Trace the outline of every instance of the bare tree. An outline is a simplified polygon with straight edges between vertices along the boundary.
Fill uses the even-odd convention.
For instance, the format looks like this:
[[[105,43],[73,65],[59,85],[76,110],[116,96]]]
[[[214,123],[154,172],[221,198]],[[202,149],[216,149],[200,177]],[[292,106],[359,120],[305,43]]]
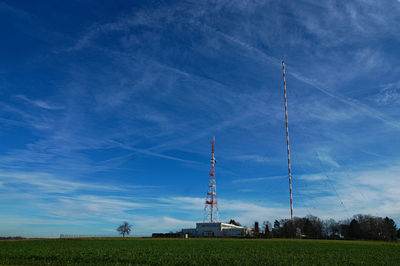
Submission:
[[[340,232],[340,224],[333,219],[329,219],[324,222],[323,233],[323,235],[327,238],[329,238],[334,239],[339,238]]]
[[[128,222],[124,221],[122,225],[119,226],[116,230],[125,237],[125,234],[129,235],[130,234],[132,225],[131,226]]]

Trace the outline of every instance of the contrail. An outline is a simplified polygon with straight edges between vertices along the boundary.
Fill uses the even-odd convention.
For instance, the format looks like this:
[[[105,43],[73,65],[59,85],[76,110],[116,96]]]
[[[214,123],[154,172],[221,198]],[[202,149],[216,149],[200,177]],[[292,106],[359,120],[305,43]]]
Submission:
[[[315,85],[315,81],[308,78],[304,77],[295,71],[291,70],[290,75],[296,79],[306,84],[307,84],[325,94],[341,102],[351,106],[357,109],[366,115],[381,121],[387,125],[391,127],[396,129],[400,129],[400,123],[389,118],[380,112],[354,99],[350,98],[340,95],[334,93],[327,89],[320,86]],[[203,25],[198,23],[194,23],[208,29],[210,31],[226,40],[236,44],[260,56],[260,58],[267,62],[280,67],[280,60],[272,56],[265,54],[265,52],[253,46],[238,39],[228,35],[222,32],[207,25]]]

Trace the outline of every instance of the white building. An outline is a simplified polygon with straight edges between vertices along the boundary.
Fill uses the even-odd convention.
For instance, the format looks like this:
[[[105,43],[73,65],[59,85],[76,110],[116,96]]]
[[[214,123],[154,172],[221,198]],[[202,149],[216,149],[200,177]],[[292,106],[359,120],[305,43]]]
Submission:
[[[196,223],[196,228],[186,229],[182,229],[183,236],[194,237],[243,237],[252,235],[252,229],[248,228],[249,227],[238,226],[231,224],[219,222],[214,222],[212,223],[208,222],[206,223]]]

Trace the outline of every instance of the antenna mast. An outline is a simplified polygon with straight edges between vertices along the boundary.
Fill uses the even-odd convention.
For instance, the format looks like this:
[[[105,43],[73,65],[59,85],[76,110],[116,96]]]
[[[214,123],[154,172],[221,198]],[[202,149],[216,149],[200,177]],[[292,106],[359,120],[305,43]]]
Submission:
[[[218,206],[216,189],[215,174],[214,166],[216,162],[216,160],[214,154],[214,149],[215,137],[213,137],[212,145],[211,162],[211,166],[209,182],[207,194],[205,203],[204,214],[204,222],[208,221],[212,223],[218,221]]]
[[[289,181],[290,199],[290,203],[291,219],[293,223],[293,207],[292,190],[291,173],[290,154],[289,138],[288,121],[287,102],[286,86],[285,71],[285,67],[284,58],[282,57],[283,76],[284,94],[285,109],[286,129],[287,151],[288,159],[288,165]]]

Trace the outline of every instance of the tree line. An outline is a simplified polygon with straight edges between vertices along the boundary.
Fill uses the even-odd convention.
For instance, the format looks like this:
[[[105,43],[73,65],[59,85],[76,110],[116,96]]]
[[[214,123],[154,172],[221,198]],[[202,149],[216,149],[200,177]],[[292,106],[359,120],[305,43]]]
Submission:
[[[311,215],[301,218],[296,216],[293,221],[289,219],[274,220],[273,226],[269,221],[264,221],[262,227],[258,229],[258,222],[255,223],[254,234],[256,237],[275,238],[299,238],[322,239],[355,239],[372,240],[395,241],[399,238],[400,240],[400,229],[397,229],[396,225],[393,219],[386,217],[385,218],[368,215],[359,214],[353,216],[353,218],[337,221],[333,219],[323,220],[315,216]]]

